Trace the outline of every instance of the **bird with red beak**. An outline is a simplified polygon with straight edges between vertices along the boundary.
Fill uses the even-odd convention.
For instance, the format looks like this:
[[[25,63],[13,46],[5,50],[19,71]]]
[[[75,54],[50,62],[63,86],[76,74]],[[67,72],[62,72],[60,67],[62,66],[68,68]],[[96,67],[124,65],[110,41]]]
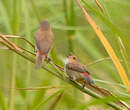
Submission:
[[[52,33],[50,25],[48,21],[46,20],[45,20],[40,23],[40,27],[36,33],[35,36],[35,42],[37,55],[36,56],[36,65],[35,65],[37,69],[41,67],[42,63],[45,59],[46,57],[47,59],[47,56],[51,48],[53,41],[53,33]]]
[[[70,55],[69,57],[68,55],[67,62],[65,68],[67,74],[70,78],[71,79],[75,81],[79,80],[83,80],[88,83],[91,84],[93,84],[94,83],[91,77],[89,72],[88,71],[83,65],[78,62],[76,56],[74,55]]]

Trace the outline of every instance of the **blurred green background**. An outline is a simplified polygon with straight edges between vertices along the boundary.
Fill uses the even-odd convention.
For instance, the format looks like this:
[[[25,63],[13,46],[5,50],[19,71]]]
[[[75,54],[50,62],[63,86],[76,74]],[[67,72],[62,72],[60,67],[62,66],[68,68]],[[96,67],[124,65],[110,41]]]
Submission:
[[[39,26],[40,21],[47,19],[50,23],[55,37],[52,50],[49,55],[53,60],[57,64],[64,66],[67,54],[68,56],[71,51],[77,56],[79,61],[86,65],[90,72],[96,84],[111,91],[120,96],[130,97],[127,93],[126,88],[122,83],[121,79],[116,69],[111,60],[104,60],[109,57],[103,46],[85,18],[79,7],[75,4],[74,0],[0,0],[0,33],[8,35],[14,35],[23,36],[34,44],[34,35],[37,30]],[[89,96],[84,94],[78,90],[64,82],[47,72],[43,70],[35,70],[34,65],[16,54],[9,50],[5,50],[1,44],[0,47],[0,110],[66,110],[99,110],[110,110],[113,108],[99,104],[95,107],[95,103],[88,108],[86,104],[94,100],[94,99]],[[86,0],[88,6],[82,3],[82,4],[96,23],[101,29],[108,40],[112,46],[117,55],[126,71],[129,81],[130,79],[130,36],[130,0],[99,0],[99,1],[103,8],[105,15],[103,16],[99,9],[94,0]],[[42,86],[55,86],[59,88],[54,88],[38,90],[34,91],[24,90],[17,90],[13,88],[22,88],[39,87]],[[18,45],[29,50],[33,52],[34,50],[25,42],[21,40],[10,40]],[[103,61],[87,66],[88,64],[100,59],[104,59]],[[119,36],[122,41],[125,48],[124,49],[119,41]]]

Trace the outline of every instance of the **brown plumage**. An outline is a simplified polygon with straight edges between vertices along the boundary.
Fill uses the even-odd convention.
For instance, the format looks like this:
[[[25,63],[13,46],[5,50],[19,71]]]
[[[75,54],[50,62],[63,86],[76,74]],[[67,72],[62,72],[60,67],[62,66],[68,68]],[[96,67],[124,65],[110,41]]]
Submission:
[[[101,88],[94,84],[94,83],[91,77],[90,78],[90,73],[88,71],[83,65],[78,62],[76,57],[74,56],[76,55],[70,55],[67,60],[68,60],[65,67],[65,70],[67,74],[70,78],[70,79],[78,82],[87,88],[89,88],[91,90],[104,97],[105,96],[112,96],[116,98],[112,93],[107,90],[103,88]],[[116,102],[115,103],[117,104],[125,107],[129,109],[127,110],[130,110],[129,106],[124,102],[120,100]]]
[[[79,63],[74,55],[70,55],[68,58],[68,63],[67,61],[65,69],[67,74],[72,80],[81,80],[79,79],[86,81],[84,82],[92,83],[90,84],[94,83],[90,76],[90,74],[86,68],[81,64]]]
[[[82,65],[80,64],[76,61],[76,62],[69,63],[65,66],[68,66],[66,67],[73,70],[79,72],[83,73],[86,72],[89,74],[90,74],[86,68]]]
[[[40,27],[36,33],[35,36],[35,40],[37,52],[36,64],[36,68],[40,68],[42,64],[43,60],[44,61],[50,50],[53,42],[53,34],[51,30],[51,28],[49,22],[45,20],[46,21],[43,21],[40,23]]]

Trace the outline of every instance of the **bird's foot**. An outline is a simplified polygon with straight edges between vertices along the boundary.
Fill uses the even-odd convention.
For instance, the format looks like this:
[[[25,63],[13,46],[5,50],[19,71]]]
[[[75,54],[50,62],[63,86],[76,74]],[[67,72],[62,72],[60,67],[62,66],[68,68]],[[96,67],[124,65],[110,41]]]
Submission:
[[[83,89],[85,88],[85,84],[82,85]]]
[[[73,81],[74,81],[73,77],[69,76],[69,79]]]
[[[46,57],[46,61],[48,64],[51,60],[49,57]]]
[[[69,80],[74,81],[75,81],[74,77],[70,76],[69,75]]]
[[[86,80],[84,80],[84,82],[82,86],[83,86],[83,90],[84,89],[86,84]]]

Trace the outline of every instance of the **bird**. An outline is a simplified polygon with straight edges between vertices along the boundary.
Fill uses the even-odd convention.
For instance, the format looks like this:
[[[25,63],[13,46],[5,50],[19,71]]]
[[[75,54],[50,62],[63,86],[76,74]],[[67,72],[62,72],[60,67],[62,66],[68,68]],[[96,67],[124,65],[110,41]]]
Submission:
[[[36,69],[39,69],[41,66],[44,60],[46,59],[49,52],[52,46],[53,40],[54,36],[53,38],[53,33],[51,29],[50,22],[49,24],[48,20],[44,20],[40,22],[40,27],[35,34],[35,43],[36,57],[36,63],[35,65]]]
[[[109,91],[96,85],[92,79],[90,75],[90,72],[86,69],[84,65],[80,64],[80,62],[78,62],[77,57],[74,55],[72,54],[67,57],[67,61],[65,67],[65,71],[71,80],[76,81],[84,86],[83,87],[83,88],[86,87],[95,92],[101,96],[110,96],[114,97],[118,99],[116,96],[115,96]],[[129,105],[124,102],[125,101],[119,100],[116,102],[115,103],[117,104],[125,107],[129,110],[130,110],[130,109]]]
[[[83,80],[86,84],[86,82],[90,84],[94,84],[94,82],[91,77],[90,74],[90,73],[85,67],[85,66],[79,63],[76,56],[74,55],[69,55],[67,59],[67,64],[66,62],[65,70],[70,79],[75,80],[73,81],[79,80]]]

